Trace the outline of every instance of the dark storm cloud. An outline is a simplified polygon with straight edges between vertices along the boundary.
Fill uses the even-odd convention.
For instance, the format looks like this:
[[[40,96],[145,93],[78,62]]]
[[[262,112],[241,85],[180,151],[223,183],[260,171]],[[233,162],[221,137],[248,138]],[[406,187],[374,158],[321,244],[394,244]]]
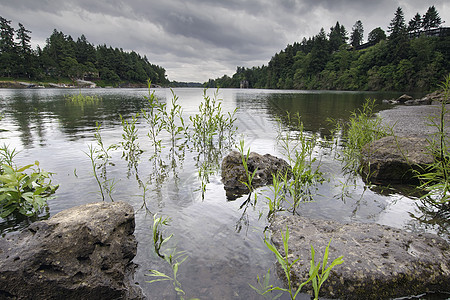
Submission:
[[[46,39],[55,28],[76,39],[83,33],[92,44],[105,44],[137,52],[148,57],[151,62],[163,66],[171,80],[189,80],[203,81],[226,74],[231,75],[238,66],[252,67],[267,63],[271,56],[283,49],[286,45],[317,34],[322,26],[326,32],[338,21],[350,31],[353,24],[358,20],[362,21],[366,35],[377,26],[386,29],[398,6],[402,7],[407,21],[417,12],[423,14],[429,6],[435,5],[443,19],[448,21],[449,5],[443,0],[432,1],[416,0],[276,0],[193,0],[189,1],[175,0],[158,1],[154,0],[74,0],[70,1],[52,0],[3,0],[0,4],[0,15],[13,21],[13,26],[20,22],[28,29],[32,31],[32,41],[43,48]]]

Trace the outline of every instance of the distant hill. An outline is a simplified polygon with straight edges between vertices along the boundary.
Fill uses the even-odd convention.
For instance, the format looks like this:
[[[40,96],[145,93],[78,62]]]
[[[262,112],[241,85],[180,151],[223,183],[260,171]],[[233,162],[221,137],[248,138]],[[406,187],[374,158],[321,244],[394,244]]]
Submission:
[[[430,91],[435,89],[450,71],[450,28],[440,27],[441,21],[433,5],[423,17],[418,14],[407,25],[404,20],[403,11],[398,8],[389,27],[389,36],[379,27],[369,32],[367,44],[362,44],[362,25],[360,21],[356,22],[349,39],[348,32],[337,22],[327,35],[323,27],[317,35],[293,44],[273,56],[267,65],[249,68],[238,67],[235,73],[230,77],[226,75],[220,78],[210,80],[203,84],[208,87],[291,89],[360,90]],[[428,15],[435,16],[431,21]],[[430,14],[430,10],[435,12]]]
[[[78,79],[94,81],[99,85],[117,86],[121,85],[144,84],[149,79],[154,83],[160,85],[168,85],[169,81],[166,77],[166,71],[163,67],[150,63],[147,58],[133,51],[127,52],[122,49],[104,45],[95,46],[87,41],[86,37],[82,35],[75,40],[69,35],[55,29],[46,42],[44,48],[31,49],[31,32],[19,23],[19,29],[14,29],[11,25],[11,21],[0,17],[0,77],[4,77],[16,79],[24,79],[38,81],[64,81],[69,80],[74,81]]]

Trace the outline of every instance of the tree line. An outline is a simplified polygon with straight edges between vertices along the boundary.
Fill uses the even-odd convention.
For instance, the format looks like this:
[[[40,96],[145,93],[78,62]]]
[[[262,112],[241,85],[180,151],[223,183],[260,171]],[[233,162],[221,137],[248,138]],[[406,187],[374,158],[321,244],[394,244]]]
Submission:
[[[442,21],[435,7],[431,6],[424,15],[416,14],[407,24],[401,7],[398,7],[388,27],[389,36],[379,27],[372,30],[368,35],[368,42],[362,46],[364,29],[361,20],[357,21],[349,34],[343,25],[338,22],[332,27],[328,33],[322,28],[318,34],[308,39],[304,38],[300,43],[296,42],[273,56],[267,65],[252,68],[238,67],[235,73],[232,77],[225,75],[221,78],[211,79],[203,85],[207,87],[228,87],[237,88],[242,87],[280,89],[317,89],[340,90],[407,90],[426,91],[434,89],[450,71],[450,28],[440,28]],[[438,30],[436,37],[431,35],[433,29]]]
[[[145,83],[149,78],[153,83],[166,84],[170,81],[166,78],[165,68],[150,63],[146,56],[142,56],[133,51],[127,52],[122,49],[104,45],[95,46],[87,41],[86,37],[82,35],[76,41],[69,35],[55,29],[42,49],[38,46],[34,51],[31,46],[31,32],[19,22],[17,30],[11,26],[11,21],[0,16],[0,77],[35,80],[39,81],[52,80],[71,80],[80,79],[95,80],[106,85],[117,85],[121,83]]]

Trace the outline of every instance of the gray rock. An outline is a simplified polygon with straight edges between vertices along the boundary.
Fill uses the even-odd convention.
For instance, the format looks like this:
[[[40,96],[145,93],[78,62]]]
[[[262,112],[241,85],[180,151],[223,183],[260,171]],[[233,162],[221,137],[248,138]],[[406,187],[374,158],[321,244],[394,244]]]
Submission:
[[[242,182],[247,182],[247,176],[242,161],[240,152],[236,151],[232,151],[223,159],[221,168],[222,176],[222,181],[227,192],[227,198],[232,201],[241,195],[249,192],[248,187]],[[273,179],[272,174],[279,172],[283,173],[288,172],[290,175],[291,169],[288,163],[284,160],[268,154],[262,155],[252,152],[249,155],[247,164],[250,173],[257,170],[251,185],[255,188],[270,184],[271,184]]]
[[[406,101],[413,100],[413,97],[409,96],[410,95],[403,94],[403,95],[396,99],[395,101],[398,103],[405,103]]]
[[[444,239],[432,234],[413,234],[394,228],[377,224],[370,224],[358,223],[344,224],[328,220],[317,220],[294,216],[276,218],[271,225],[272,241],[279,251],[284,253],[280,229],[284,233],[288,225],[290,235],[288,256],[291,261],[299,257],[302,258],[293,267],[292,276],[297,283],[307,281],[311,258],[310,244],[316,250],[316,263],[322,259],[326,247],[331,239],[328,264],[341,255],[344,255],[344,263],[333,268],[328,279],[321,288],[321,296],[344,299],[386,299],[411,295],[415,295],[430,291],[450,292],[450,246]],[[302,290],[311,292],[311,285],[306,285]],[[278,274],[284,273],[278,263]]]
[[[0,247],[0,299],[142,299],[142,291],[131,282],[135,266],[132,260],[136,256],[137,243],[133,234],[135,225],[133,208],[129,204],[121,202],[108,203],[102,202],[79,206],[60,212],[48,220],[34,223],[22,232],[2,239]]]
[[[373,183],[417,183],[417,173],[423,173],[426,166],[433,162],[433,158],[428,152],[426,148],[428,144],[427,139],[423,137],[399,137],[387,136],[373,142],[363,147],[362,152],[361,160],[363,179],[367,180]]]

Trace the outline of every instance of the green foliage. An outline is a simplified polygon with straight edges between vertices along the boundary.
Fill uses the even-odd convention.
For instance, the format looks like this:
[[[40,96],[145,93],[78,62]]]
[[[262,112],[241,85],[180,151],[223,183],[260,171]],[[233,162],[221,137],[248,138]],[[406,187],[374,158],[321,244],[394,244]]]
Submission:
[[[292,120],[288,112],[287,117],[288,124],[291,126],[291,129],[283,132],[280,120],[279,123],[277,141],[282,150],[283,154],[287,157],[292,172],[288,174],[275,174],[275,177],[282,178],[284,189],[287,190],[292,198],[292,202],[289,202],[287,197],[283,197],[291,206],[293,214],[302,201],[308,201],[312,200],[311,195],[311,189],[315,187],[324,180],[322,172],[320,172],[320,165],[315,166],[317,158],[313,157],[313,152],[317,142],[317,138],[315,134],[310,135],[305,132],[298,113]]]
[[[43,208],[47,206],[47,201],[56,190],[59,185],[52,185],[50,178],[52,174],[48,172],[44,171],[39,168],[39,162],[21,167],[16,167],[13,161],[14,156],[18,153],[14,150],[10,150],[7,146],[3,146],[0,150],[0,217],[5,218],[14,213],[18,213],[27,216],[32,216],[38,214]]]
[[[178,252],[176,248],[170,249],[165,249],[170,251],[162,252],[162,248],[173,236],[173,234],[163,239],[163,236],[161,226],[168,226],[169,222],[168,218],[157,217],[155,214],[153,217],[154,219],[152,231],[153,231],[153,239],[154,243],[155,251],[159,257],[160,257],[170,265],[172,272],[172,276],[167,275],[157,270],[153,269],[149,270],[151,274],[146,274],[146,276],[156,278],[145,282],[151,283],[165,281],[171,281],[174,289],[177,294],[181,300],[184,300],[185,293],[180,282],[177,277],[178,273],[179,266],[186,260],[188,256],[183,252]]]
[[[107,166],[113,164],[110,160],[111,156],[110,151],[118,148],[118,145],[112,144],[108,146],[104,145],[100,131],[101,125],[96,122],[96,125],[94,137],[96,141],[96,145],[88,145],[88,150],[90,151],[84,153],[90,158],[92,169],[93,175],[99,187],[99,191],[103,201],[105,201],[105,194],[108,195],[111,201],[115,201],[112,196],[115,186],[116,182],[112,179],[107,179]],[[100,169],[100,173],[96,172]]]
[[[450,93],[450,73],[442,84],[443,98],[440,102],[440,111],[439,115],[430,118],[430,125],[436,129],[436,133],[429,138],[428,152],[434,157],[434,162],[428,165],[425,169],[426,173],[418,175],[418,176],[422,183],[421,188],[426,190],[428,193],[421,198],[424,199],[428,202],[436,206],[449,210],[450,196],[450,150],[445,121],[448,113],[448,109],[446,105],[449,99]]]
[[[360,171],[360,160],[362,148],[367,144],[384,136],[386,136],[392,131],[387,127],[381,124],[381,120],[379,117],[375,117],[373,111],[375,107],[375,100],[367,99],[361,108],[351,113],[351,116],[348,122],[344,124],[340,124],[336,121],[336,132],[341,132],[343,140],[342,155],[340,158],[345,164],[344,169],[351,171]]]
[[[332,268],[343,263],[343,256],[336,258],[328,267],[328,256],[331,239],[325,250],[323,261],[319,261],[316,265],[315,258],[315,250],[311,244],[311,255],[309,277],[306,281],[299,283],[296,289],[293,288],[295,284],[292,279],[291,270],[294,264],[298,262],[301,258],[297,258],[290,262],[288,258],[289,248],[289,230],[287,226],[285,234],[281,231],[284,255],[281,254],[279,250],[266,239],[264,241],[268,249],[274,253],[278,261],[284,272],[288,286],[287,288],[275,287],[269,284],[270,276],[270,269],[264,277],[262,285],[258,276],[257,280],[260,287],[258,288],[251,285],[250,286],[261,295],[265,295],[270,292],[275,291],[280,291],[289,293],[291,299],[295,299],[301,290],[311,280],[315,296],[314,299],[318,299],[319,292],[322,285],[328,278]],[[282,295],[277,295],[274,299],[278,298]]]
[[[241,139],[238,148],[239,151],[241,156],[241,160],[245,171],[246,177],[246,181],[241,182],[247,187],[247,188],[250,194],[253,192],[254,188],[252,184],[253,178],[254,178],[257,171],[256,167],[252,172],[249,168],[248,164],[248,160],[250,153],[250,148],[248,148],[246,155],[244,151],[245,144],[244,139]]]
[[[96,79],[103,85],[118,85],[122,83],[145,83],[148,78],[157,83],[162,84],[168,84],[164,68],[150,63],[147,58],[140,55],[133,51],[127,53],[121,49],[100,45],[96,47],[87,41],[85,36],[81,35],[76,41],[70,36],[55,29],[47,40],[43,49],[38,47],[36,51],[31,50],[31,32],[19,23],[19,28],[16,30],[10,25],[11,21],[0,17],[0,76],[4,76],[16,78],[25,78],[33,80],[42,80],[46,78],[52,78],[56,80],[71,78],[71,80],[79,78]],[[14,33],[16,33],[18,42],[14,42]]]
[[[311,277],[316,271],[316,276],[312,280],[312,284],[314,292],[314,299],[318,299],[320,289],[324,282],[328,279],[330,272],[332,268],[343,263],[343,255],[333,260],[333,262],[328,266],[329,247],[331,243],[331,238],[325,250],[324,255],[322,262],[319,261],[316,265],[315,262],[315,250],[311,244],[311,259],[310,263],[311,267],[309,273]]]
[[[450,36],[429,37],[424,34],[419,34],[421,29],[426,29],[422,23],[418,31],[417,27],[407,28],[402,10],[400,7],[395,13],[389,27],[390,36],[386,40],[386,34],[379,26],[369,33],[368,42],[362,50],[350,51],[351,46],[347,44],[348,34],[345,29],[337,22],[336,26],[330,28],[330,32],[326,34],[322,28],[316,36],[289,45],[283,50],[275,54],[265,66],[248,68],[238,67],[236,72],[232,77],[226,76],[208,81],[204,86],[239,88],[240,81],[248,81],[250,88],[295,89],[365,90],[396,90],[403,91],[408,90],[427,91],[434,90],[443,76],[447,75],[450,64],[450,58],[447,54]],[[354,46],[359,46],[362,40],[363,27],[358,21],[352,29],[350,43]],[[416,47],[415,43],[418,38],[423,40],[424,47]],[[433,11],[434,18],[439,24],[439,15]],[[407,67],[405,74],[401,72]]]

